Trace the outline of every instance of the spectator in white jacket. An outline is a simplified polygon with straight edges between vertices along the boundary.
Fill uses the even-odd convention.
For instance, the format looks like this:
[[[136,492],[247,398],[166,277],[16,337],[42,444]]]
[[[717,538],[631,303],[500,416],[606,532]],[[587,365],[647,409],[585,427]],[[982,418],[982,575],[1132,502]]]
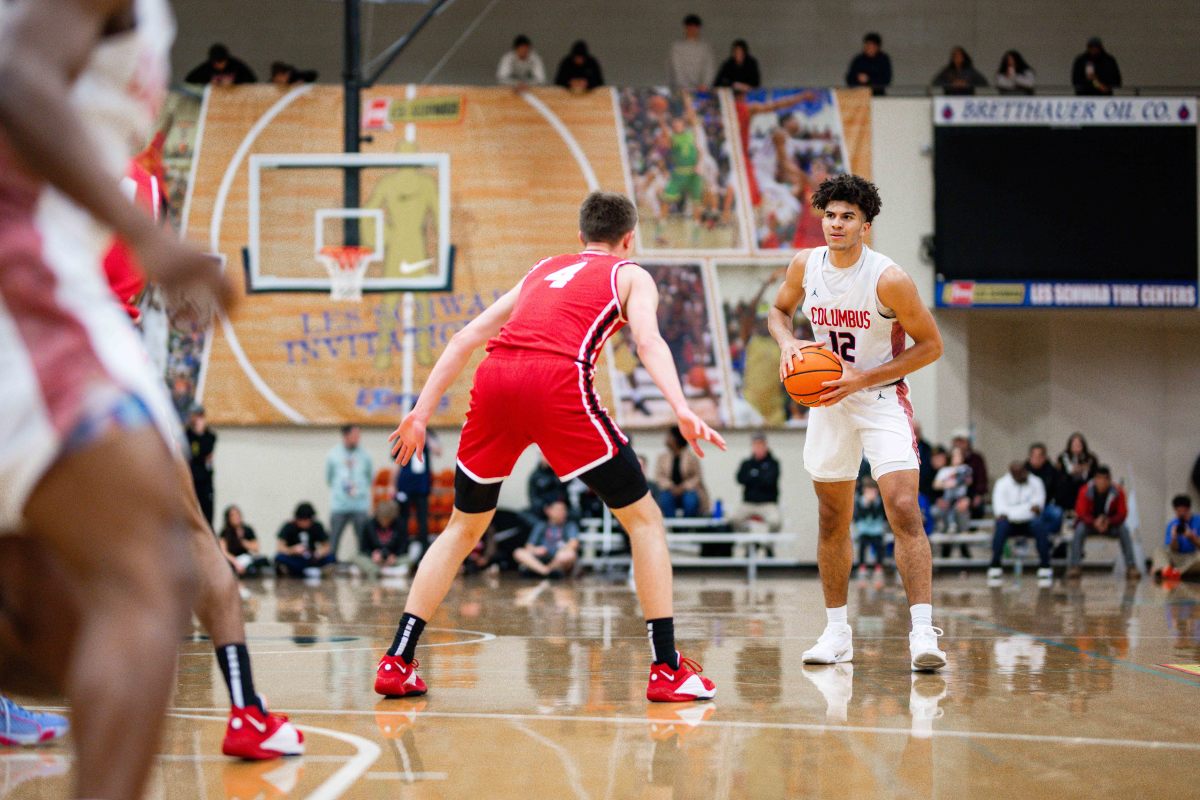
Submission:
[[[523,91],[529,86],[538,86],[546,83],[546,76],[543,63],[538,54],[532,48],[531,40],[526,35],[518,35],[514,40],[512,49],[501,58],[497,70],[496,77],[499,84],[511,86],[517,91]]]
[[[1031,536],[1035,538],[1039,559],[1038,580],[1048,580],[1052,578],[1049,535],[1041,521],[1041,514],[1046,502],[1045,486],[1037,476],[1030,474],[1024,462],[1015,461],[1010,464],[1008,473],[998,479],[993,489],[992,506],[995,522],[992,563],[988,571],[988,579],[996,579],[1002,576],[1001,562],[1006,541],[1010,536]]]

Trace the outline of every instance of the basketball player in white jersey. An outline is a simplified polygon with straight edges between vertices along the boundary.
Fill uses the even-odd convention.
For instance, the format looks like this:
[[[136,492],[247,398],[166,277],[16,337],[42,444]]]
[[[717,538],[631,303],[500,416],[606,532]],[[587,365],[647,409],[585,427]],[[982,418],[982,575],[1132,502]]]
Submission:
[[[158,225],[124,198],[118,188],[128,154],[146,140],[164,93],[173,23],[166,0],[17,0],[0,2],[0,312],[0,687],[65,691],[73,706],[76,796],[92,798],[139,797],[154,755],[173,681],[177,649],[193,597],[191,568],[183,536],[187,515],[171,457],[178,428],[169,399],[125,315],[105,284],[99,262],[115,231],[130,245],[151,278],[172,292],[192,290],[198,303],[231,296],[217,264]]]
[[[911,608],[912,628],[909,639],[912,671],[938,670],[946,664],[946,654],[937,646],[941,630],[932,626],[932,557],[918,505],[918,459],[906,375],[935,361],[943,353],[939,329],[909,276],[888,258],[869,249],[862,240],[882,206],[876,186],[856,175],[841,175],[824,181],[813,196],[812,206],[824,212],[822,225],[827,246],[799,251],[792,260],[769,316],[769,329],[781,348],[781,378],[789,372],[793,357],[803,360],[801,348],[811,344],[794,338],[793,315],[802,302],[817,344],[838,353],[845,367],[841,379],[824,383],[829,389],[822,404],[811,411],[803,458],[819,500],[818,560],[827,612],[827,626],[815,645],[802,655],[806,664],[831,664],[853,661],[852,631],[847,619],[847,593],[853,558],[850,532],[856,480],[864,453],[880,490],[895,541],[895,556]]]

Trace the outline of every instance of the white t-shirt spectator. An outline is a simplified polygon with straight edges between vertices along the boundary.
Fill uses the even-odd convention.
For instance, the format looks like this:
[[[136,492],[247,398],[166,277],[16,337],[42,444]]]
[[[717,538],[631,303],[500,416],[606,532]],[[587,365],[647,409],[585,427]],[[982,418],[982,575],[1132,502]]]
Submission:
[[[498,82],[503,85],[543,85],[546,81],[546,77],[543,62],[535,51],[530,49],[527,58],[521,59],[514,49],[509,51],[501,58],[498,66],[496,76]]]
[[[1030,474],[1024,483],[1018,483],[1009,472],[998,479],[993,489],[992,508],[995,517],[1005,517],[1012,523],[1028,523],[1039,515],[1033,508],[1044,509],[1046,496],[1043,482],[1035,475]]]

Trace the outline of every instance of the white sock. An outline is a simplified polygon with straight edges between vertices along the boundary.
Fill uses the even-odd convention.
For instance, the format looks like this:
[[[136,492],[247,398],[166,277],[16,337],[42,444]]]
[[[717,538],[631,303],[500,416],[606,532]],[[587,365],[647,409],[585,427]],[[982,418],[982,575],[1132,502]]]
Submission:
[[[920,626],[932,626],[932,604],[914,604],[910,608],[913,629]]]
[[[836,608],[827,608],[827,624],[832,625],[837,624],[844,625],[848,624],[847,607],[846,605]]]

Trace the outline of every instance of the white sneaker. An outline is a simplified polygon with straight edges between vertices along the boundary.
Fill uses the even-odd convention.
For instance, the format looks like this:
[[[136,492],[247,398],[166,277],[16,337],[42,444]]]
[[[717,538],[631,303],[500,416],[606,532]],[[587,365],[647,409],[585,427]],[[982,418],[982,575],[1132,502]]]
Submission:
[[[853,658],[852,635],[852,628],[847,624],[828,624],[814,646],[802,654],[802,661],[806,664],[833,664],[850,662]]]
[[[910,642],[911,665],[912,671],[935,671],[945,666],[947,662],[946,653],[938,648],[938,637],[945,633],[942,629],[931,626],[914,627],[909,636]]]
[[[807,666],[803,668],[803,675],[820,691],[827,703],[826,718],[831,721],[846,722],[848,718],[848,704],[852,697],[852,686],[854,667],[850,662],[829,666]]]
[[[1053,579],[1053,572],[1052,568],[1048,567],[1042,567],[1037,570],[1037,577],[1039,580],[1046,579]]]
[[[911,728],[913,736],[917,738],[931,738],[933,730],[933,721],[943,716],[944,710],[939,707],[940,700],[947,696],[945,679],[935,675],[917,675],[913,674],[909,702],[912,721]]]
[[[1002,567],[989,567],[987,571],[987,578],[990,580],[1003,578],[1003,571]]]

